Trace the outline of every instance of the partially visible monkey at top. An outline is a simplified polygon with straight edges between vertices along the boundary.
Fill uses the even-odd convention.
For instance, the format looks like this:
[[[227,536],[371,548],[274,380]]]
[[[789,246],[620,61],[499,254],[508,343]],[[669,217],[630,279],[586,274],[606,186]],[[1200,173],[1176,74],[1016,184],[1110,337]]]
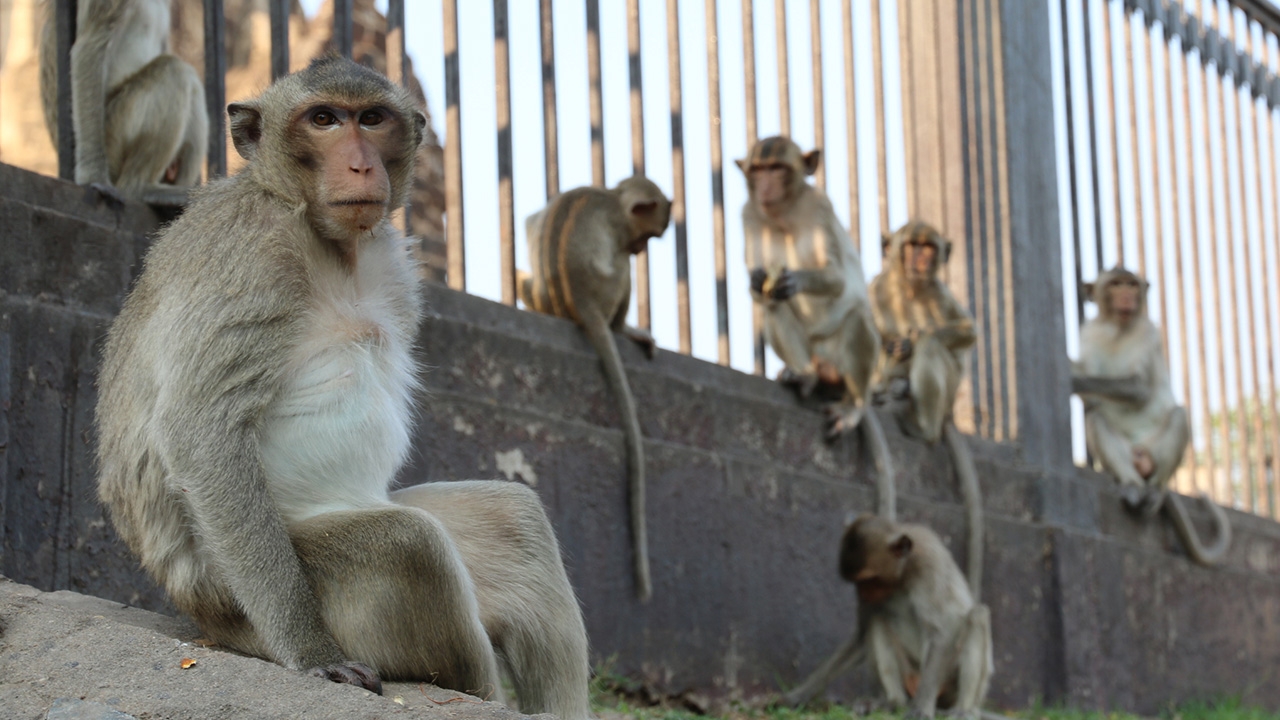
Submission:
[[[75,147],[75,182],[94,186],[106,194],[170,205],[185,201],[186,189],[199,183],[207,151],[208,124],[203,86],[195,69],[169,52],[170,0],[78,0],[75,28],[76,38],[70,53],[70,76]],[[58,81],[53,1],[46,1],[40,52],[40,85],[47,126],[57,147]]]
[[[742,210],[745,254],[753,300],[763,308],[765,337],[786,366],[779,380],[796,386],[802,396],[807,396],[820,384],[835,387],[843,396],[842,403],[831,410],[831,433],[835,435],[855,429],[863,417],[880,344],[871,315],[860,256],[834,212],[827,196],[805,180],[818,169],[821,153],[816,149],[804,154],[794,142],[781,136],[758,140],[746,159],[737,161],[747,180],[749,198]]]
[[[1159,329],[1149,318],[1146,305],[1147,281],[1119,265],[1099,275],[1095,282],[1084,285],[1085,296],[1098,305],[1098,315],[1082,326],[1080,337],[1080,358],[1072,366],[1072,388],[1084,401],[1087,448],[1107,472],[1118,481],[1124,501],[1130,509],[1151,516],[1166,506],[1191,557],[1203,565],[1215,564],[1223,558],[1230,542],[1230,525],[1226,514],[1215,504],[1206,500],[1218,524],[1218,539],[1212,547],[1204,546],[1189,521],[1178,494],[1168,492],[1168,484],[1184,456],[1191,435],[1187,411],[1176,404],[1163,351]]]
[[[526,220],[531,272],[521,272],[518,281],[519,297],[529,309],[572,320],[580,326],[600,358],[610,387],[617,399],[626,443],[630,519],[633,544],[633,570],[638,598],[648,600],[652,593],[645,518],[645,465],[643,443],[635,403],[614,338],[615,331],[637,343],[651,359],[655,352],[655,343],[649,332],[626,324],[631,292],[631,256],[645,250],[649,239],[662,236],[669,222],[671,203],[654,183],[640,175],[622,181],[612,190],[592,187],[575,188],[554,198],[547,207]]]
[[[426,121],[405,90],[352,61],[329,55],[271,85],[258,99],[229,105],[231,136],[247,165],[240,173],[197,190],[183,215],[160,232],[106,342],[97,410],[99,493],[119,534],[174,601],[214,643],[335,681],[380,691],[381,679],[416,680],[499,699],[503,696],[496,655],[502,655],[524,712],[589,717],[587,641],[582,616],[563,566],[551,525],[536,494],[520,484],[490,481],[442,482],[389,491],[409,449],[419,368],[411,352],[420,317],[418,284],[407,241],[388,221],[390,209],[403,206]]]

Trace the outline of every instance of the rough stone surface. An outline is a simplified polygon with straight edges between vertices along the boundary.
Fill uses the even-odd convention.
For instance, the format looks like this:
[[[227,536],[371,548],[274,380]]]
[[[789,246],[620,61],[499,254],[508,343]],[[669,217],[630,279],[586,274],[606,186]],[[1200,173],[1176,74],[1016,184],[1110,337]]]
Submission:
[[[650,362],[627,342],[620,347],[638,403],[649,463],[649,526],[655,595],[643,606],[632,598],[622,438],[615,403],[589,345],[572,324],[427,285],[428,314],[418,339],[426,373],[413,457],[402,483],[498,477],[532,486],[546,503],[586,616],[594,662],[645,680],[668,694],[691,690],[714,698],[752,695],[799,681],[851,632],[855,593],[836,576],[836,545],[846,514],[875,507],[871,460],[857,440],[821,441],[822,415],[772,382],[666,351]],[[1168,521],[1142,523],[1124,512],[1110,482],[1095,473],[1054,463],[1016,447],[971,439],[987,513],[984,600],[991,606],[997,669],[990,698],[995,706],[1023,706],[1038,699],[1149,712],[1205,694],[1242,696],[1246,702],[1280,708],[1280,686],[1272,681],[1280,660],[1280,525],[1232,511],[1236,540],[1222,568],[1205,570],[1190,563]],[[92,463],[94,380],[103,334],[156,220],[133,204],[118,212],[90,205],[76,187],[0,165],[0,220],[0,264],[0,514],[3,518],[0,573],[43,589],[70,589],[164,612],[173,612],[116,538],[95,499]],[[906,438],[882,415],[896,463],[901,516],[933,524],[964,564],[964,516],[947,452]],[[834,698],[879,692],[865,669],[833,686]],[[1195,522],[1207,533],[1209,513],[1189,502]],[[63,232],[84,240],[86,248],[65,241]],[[57,216],[58,222],[32,224],[40,216]],[[48,704],[70,691],[41,697]]]
[[[197,719],[280,720],[304,717],[322,720],[344,720],[392,718],[450,720],[514,720],[525,717],[503,705],[428,685],[387,683],[382,697],[353,686],[333,683],[254,658],[199,645],[196,627],[187,621],[68,591],[48,593],[0,577],[0,616],[5,624],[0,639],[0,717],[16,720],[47,718],[60,720]],[[196,661],[184,670],[183,660]]]

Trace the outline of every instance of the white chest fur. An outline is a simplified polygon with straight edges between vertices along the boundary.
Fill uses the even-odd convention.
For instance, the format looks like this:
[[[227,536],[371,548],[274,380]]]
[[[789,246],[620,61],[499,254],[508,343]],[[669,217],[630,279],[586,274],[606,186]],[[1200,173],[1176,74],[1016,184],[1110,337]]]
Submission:
[[[291,358],[286,387],[268,414],[262,445],[263,461],[273,495],[286,522],[294,522],[326,512],[387,504],[387,491],[409,450],[413,393],[418,375],[411,354],[412,337],[407,337],[397,313],[406,307],[403,284],[387,280],[397,272],[393,252],[361,251],[357,274],[344,278],[336,268],[332,277],[321,277],[302,340]]]

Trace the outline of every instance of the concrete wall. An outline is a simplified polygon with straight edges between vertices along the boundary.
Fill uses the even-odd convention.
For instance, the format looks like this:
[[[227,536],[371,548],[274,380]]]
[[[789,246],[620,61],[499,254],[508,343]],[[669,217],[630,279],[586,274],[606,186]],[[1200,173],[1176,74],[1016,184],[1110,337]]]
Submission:
[[[636,394],[649,457],[649,526],[656,596],[645,606],[632,600],[621,436],[612,397],[587,342],[571,324],[431,286],[421,337],[421,360],[429,366],[414,457],[403,482],[502,477],[534,486],[550,511],[586,615],[595,661],[612,658],[615,671],[644,677],[663,690],[745,695],[799,680],[850,633],[854,594],[835,574],[836,544],[846,514],[875,506],[870,460],[857,441],[822,442],[819,409],[802,406],[774,383],[665,351],[649,362],[627,343],[621,348]],[[1233,511],[1237,537],[1225,567],[1209,570],[1189,563],[1167,521],[1142,524],[1124,514],[1108,480],[1006,446],[974,441],[987,509],[985,601],[992,607],[997,671],[990,694],[995,705],[1020,706],[1039,698],[1089,707],[1104,706],[1151,712],[1186,698],[1228,694],[1280,708],[1280,526]],[[145,208],[103,209],[77,187],[0,165],[0,515],[4,516],[0,572],[46,589],[68,588],[162,610],[165,601],[114,537],[95,500],[91,465],[93,381],[103,334],[134,272],[155,218]],[[905,438],[883,415],[898,467],[900,513],[935,526],[963,558],[963,515],[946,451]],[[832,688],[837,698],[878,691],[864,670]],[[1207,533],[1207,514],[1196,507],[1196,516]]]

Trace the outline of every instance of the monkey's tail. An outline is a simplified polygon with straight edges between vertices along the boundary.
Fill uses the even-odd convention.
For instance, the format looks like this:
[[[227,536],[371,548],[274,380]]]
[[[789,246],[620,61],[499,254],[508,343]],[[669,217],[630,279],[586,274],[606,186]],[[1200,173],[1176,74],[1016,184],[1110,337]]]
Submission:
[[[652,590],[647,545],[647,536],[645,518],[645,465],[643,443],[637,416],[635,403],[616,344],[613,332],[602,322],[584,322],[584,329],[589,340],[599,354],[609,383],[618,402],[625,440],[628,460],[629,508],[633,546],[634,574],[638,598],[643,602],[651,598]]]
[[[873,409],[867,406],[865,415],[859,426],[871,451],[877,474],[878,509],[877,514],[890,522],[896,522],[896,478],[895,469],[883,430]]]
[[[1180,495],[1175,492],[1167,492],[1165,505],[1177,531],[1192,559],[1197,563],[1204,566],[1213,566],[1221,562],[1230,546],[1232,534],[1229,518],[1221,506],[1211,500],[1207,495],[1202,493],[1201,497],[1212,513],[1217,527],[1216,540],[1212,546],[1205,547],[1190,521]]]
[[[984,532],[983,503],[975,466],[967,442],[951,421],[944,423],[943,431],[946,442],[950,450],[960,482],[960,488],[965,506],[968,530],[967,556],[968,554],[967,576],[974,603],[980,602],[982,583],[984,551]]]

